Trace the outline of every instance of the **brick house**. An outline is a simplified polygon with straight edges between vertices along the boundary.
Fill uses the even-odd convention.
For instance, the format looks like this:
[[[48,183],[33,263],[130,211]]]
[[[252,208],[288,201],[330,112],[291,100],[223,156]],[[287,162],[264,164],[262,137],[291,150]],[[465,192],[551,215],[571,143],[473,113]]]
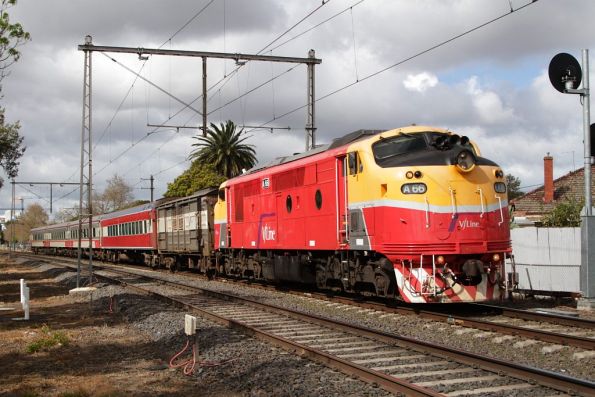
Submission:
[[[553,158],[549,154],[544,157],[544,185],[527,193],[520,197],[511,201],[511,213],[515,218],[515,222],[521,224],[532,224],[536,222],[540,222],[543,216],[551,211],[561,202],[569,201],[584,202],[584,168],[573,171],[555,180],[553,178]],[[591,165],[592,177],[591,189],[593,197],[595,197],[595,185],[592,183],[595,178],[595,166]]]

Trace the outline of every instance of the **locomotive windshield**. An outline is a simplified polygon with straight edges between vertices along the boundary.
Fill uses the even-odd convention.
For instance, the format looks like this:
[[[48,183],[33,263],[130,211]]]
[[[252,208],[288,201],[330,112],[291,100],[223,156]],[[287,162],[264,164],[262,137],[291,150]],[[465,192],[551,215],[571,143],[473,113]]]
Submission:
[[[391,157],[427,149],[428,146],[424,135],[420,134],[410,135],[406,134],[402,134],[391,138],[381,140],[375,143],[372,148],[373,150],[374,156],[377,162],[381,162]]]
[[[454,134],[449,134],[437,132],[425,132],[421,133],[409,134],[403,133],[389,138],[381,139],[372,145],[372,149],[375,161],[380,167],[392,167],[408,165],[448,165],[452,164],[453,153],[456,154],[463,149],[470,151],[474,156],[478,157],[478,155],[467,137]],[[489,161],[482,158],[478,160],[483,164]]]

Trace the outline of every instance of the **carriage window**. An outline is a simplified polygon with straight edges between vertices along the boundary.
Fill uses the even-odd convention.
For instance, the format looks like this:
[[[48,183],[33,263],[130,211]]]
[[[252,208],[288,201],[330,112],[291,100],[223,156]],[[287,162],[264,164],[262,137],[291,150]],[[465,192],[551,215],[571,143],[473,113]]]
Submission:
[[[290,195],[288,195],[286,199],[286,204],[287,212],[290,213],[291,213],[292,209],[292,199]]]
[[[225,201],[225,189],[219,189],[218,194],[218,196],[221,201]]]

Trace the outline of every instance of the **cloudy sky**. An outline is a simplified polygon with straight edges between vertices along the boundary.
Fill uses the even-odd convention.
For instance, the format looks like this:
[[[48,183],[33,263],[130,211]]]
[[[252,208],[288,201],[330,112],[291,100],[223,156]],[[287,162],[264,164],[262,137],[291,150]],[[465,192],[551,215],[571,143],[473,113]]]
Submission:
[[[9,12],[12,21],[20,21],[33,39],[22,48],[22,57],[3,82],[1,102],[9,122],[20,120],[27,150],[22,160],[17,182],[79,182],[84,54],[76,48],[90,34],[95,45],[223,52],[305,57],[312,48],[323,62],[316,67],[316,111],[317,143],[324,143],[358,129],[390,129],[414,123],[449,128],[478,142],[484,154],[521,180],[528,189],[543,182],[542,159],[548,152],[554,156],[555,178],[583,165],[582,112],[579,96],[560,94],[550,84],[547,72],[550,59],[559,52],[569,52],[580,61],[582,48],[595,49],[595,1],[521,0],[325,0],[276,1],[272,0],[140,0],[66,1],[21,0]],[[155,197],[160,197],[174,178],[186,169],[197,129],[148,126],[155,125],[196,127],[203,121],[195,109],[201,109],[201,58],[153,56],[144,62],[135,55],[93,52],[92,113],[94,188],[100,192],[116,173],[134,187],[135,199],[149,199],[149,175],[155,176]],[[239,67],[232,61],[208,59],[208,121],[218,123],[230,119],[240,125],[291,128],[251,130],[249,142],[255,145],[260,162],[305,149],[306,66],[253,61]],[[35,201],[49,209],[50,193],[48,185],[17,185],[16,194],[27,205]],[[53,210],[78,206],[78,190],[71,186],[53,186]],[[11,186],[8,182],[0,191],[1,208],[11,207]]]

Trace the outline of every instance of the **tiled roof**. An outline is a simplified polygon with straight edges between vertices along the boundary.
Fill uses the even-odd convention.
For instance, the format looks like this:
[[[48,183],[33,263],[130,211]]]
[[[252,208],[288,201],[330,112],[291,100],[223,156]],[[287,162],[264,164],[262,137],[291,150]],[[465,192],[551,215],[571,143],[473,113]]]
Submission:
[[[571,172],[555,180],[554,181],[554,200],[550,203],[544,203],[544,187],[542,186],[518,198],[511,201],[514,205],[514,214],[518,216],[540,216],[553,210],[558,203],[569,201],[574,201],[579,202],[584,201],[584,168],[582,168]],[[595,177],[593,177],[591,183],[591,189],[593,197],[595,197],[595,184],[593,183]],[[592,164],[591,169],[592,175],[595,176],[595,166]]]

